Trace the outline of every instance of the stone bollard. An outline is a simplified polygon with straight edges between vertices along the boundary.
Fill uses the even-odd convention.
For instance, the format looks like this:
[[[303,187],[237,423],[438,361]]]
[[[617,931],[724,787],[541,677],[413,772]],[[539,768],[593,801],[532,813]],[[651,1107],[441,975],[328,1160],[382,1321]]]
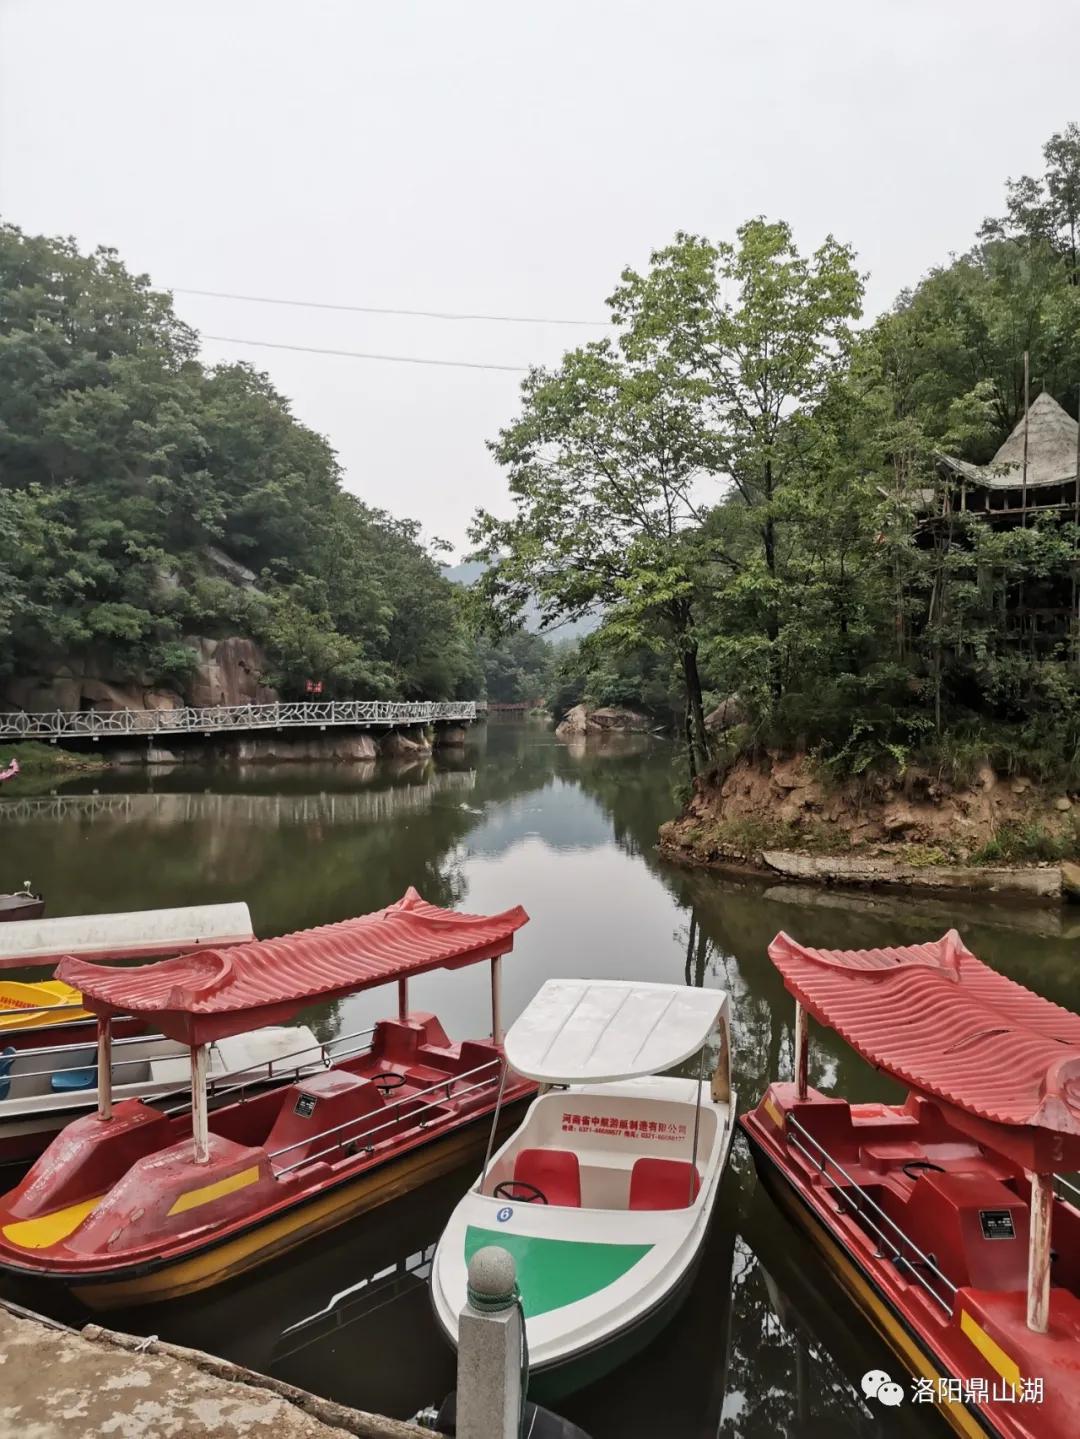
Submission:
[[[499,1246],[488,1246],[475,1252],[468,1266],[468,1301],[459,1314],[456,1434],[462,1439],[519,1439],[523,1395],[521,1390],[522,1318],[517,1302],[515,1262],[510,1254]]]

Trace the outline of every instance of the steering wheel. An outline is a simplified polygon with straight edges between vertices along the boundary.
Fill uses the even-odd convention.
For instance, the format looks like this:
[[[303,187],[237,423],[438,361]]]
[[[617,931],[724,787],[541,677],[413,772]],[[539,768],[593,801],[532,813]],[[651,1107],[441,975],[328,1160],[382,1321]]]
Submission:
[[[505,1199],[514,1202],[532,1203],[537,1202],[547,1205],[549,1202],[545,1194],[537,1186],[526,1181],[514,1179],[500,1182],[495,1188],[493,1192],[494,1197]]]
[[[906,1162],[901,1166],[904,1174],[913,1179],[917,1176],[911,1172],[914,1170],[936,1172],[942,1173],[946,1172],[942,1167],[934,1163],[927,1161],[914,1160]]]
[[[388,1072],[376,1076],[373,1082],[380,1091],[386,1093],[398,1089],[406,1083],[406,1076],[395,1072]]]

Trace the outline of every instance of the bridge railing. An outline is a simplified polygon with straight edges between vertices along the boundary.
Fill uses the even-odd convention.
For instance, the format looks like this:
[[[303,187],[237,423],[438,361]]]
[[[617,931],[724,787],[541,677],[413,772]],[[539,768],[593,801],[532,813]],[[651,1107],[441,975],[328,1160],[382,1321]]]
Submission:
[[[152,710],[12,712],[0,714],[0,740],[77,738],[134,735],[142,736],[185,733],[205,735],[227,731],[337,726],[382,726],[475,720],[477,711],[475,701],[430,702],[356,701],[305,702]]]

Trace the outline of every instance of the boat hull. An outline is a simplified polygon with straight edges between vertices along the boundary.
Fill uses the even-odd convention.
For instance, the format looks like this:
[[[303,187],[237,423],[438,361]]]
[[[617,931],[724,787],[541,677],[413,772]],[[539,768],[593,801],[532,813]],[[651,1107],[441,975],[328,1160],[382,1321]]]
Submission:
[[[207,1246],[191,1256],[174,1259],[164,1258],[125,1278],[103,1276],[69,1282],[73,1294],[86,1306],[97,1311],[176,1300],[231,1280],[279,1257],[306,1242],[427,1183],[483,1154],[489,1130],[490,1112],[469,1122],[463,1129],[427,1143],[396,1159],[390,1159],[330,1192],[297,1205],[293,1210],[257,1224],[234,1238]],[[524,1098],[507,1107],[510,1119]]]
[[[1057,1213],[1061,1259],[1060,1284],[1052,1289],[1050,1322],[1044,1334],[1026,1326],[1027,1201],[1024,1176],[953,1129],[932,1101],[913,1093],[903,1106],[849,1104],[812,1091],[801,1099],[791,1083],[774,1083],[758,1107],[740,1119],[764,1187],[815,1246],[839,1282],[916,1381],[909,1398],[936,1408],[955,1434],[1003,1439],[1071,1439],[1078,1431],[1080,1388],[1076,1385],[1076,1305],[1066,1284],[1079,1214],[1066,1204]]]
[[[700,1268],[704,1244],[688,1268],[669,1292],[647,1313],[636,1316],[624,1329],[614,1332],[602,1343],[588,1347],[556,1363],[530,1371],[528,1393],[530,1398],[541,1403],[553,1402],[575,1393],[602,1379],[631,1360],[650,1345],[666,1327],[688,1298]]]
[[[838,1283],[913,1377],[930,1379],[937,1390],[937,1380],[951,1377],[949,1371],[930,1351],[834,1238],[812,1209],[803,1202],[787,1177],[774,1161],[755,1141],[751,1132],[743,1125],[759,1179],[778,1208],[814,1245]],[[962,1406],[951,1404],[936,1407],[952,1432],[968,1439],[1003,1438],[1002,1432],[972,1415]]]
[[[42,896],[19,894],[0,894],[0,923],[6,923],[40,919],[45,913],[45,900]]]
[[[694,1081],[653,1077],[604,1085],[576,1086],[536,1099],[521,1127],[492,1160],[482,1192],[472,1187],[459,1202],[439,1242],[432,1268],[432,1299],[439,1325],[451,1344],[456,1346],[458,1319],[466,1300],[469,1261],[479,1248],[498,1244],[514,1257],[530,1350],[530,1397],[546,1402],[573,1393],[622,1365],[651,1342],[686,1298],[701,1262],[730,1148],[735,1101],[704,1101],[699,1163],[701,1182],[691,1201],[684,1185],[676,1201],[628,1204],[627,1188],[638,1159],[653,1163],[669,1144],[681,1159],[694,1122]],[[559,1144],[574,1144],[582,1183],[579,1200],[555,1198],[541,1205],[500,1197],[495,1191],[515,1169],[516,1154],[560,1153]]]

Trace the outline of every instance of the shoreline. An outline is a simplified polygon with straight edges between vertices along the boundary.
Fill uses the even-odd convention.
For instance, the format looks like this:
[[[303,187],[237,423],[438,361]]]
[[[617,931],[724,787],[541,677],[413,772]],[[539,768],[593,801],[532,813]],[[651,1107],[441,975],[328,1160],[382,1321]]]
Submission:
[[[843,888],[952,895],[986,894],[1035,904],[1067,902],[1075,891],[1075,880],[1068,875],[1069,861],[1044,861],[1026,865],[906,865],[900,856],[818,855],[796,850],[761,850],[754,857],[723,855],[707,858],[661,838],[655,849],[664,860],[684,867],[765,880],[780,880],[819,889]]]
[[[79,1331],[4,1299],[0,1299],[0,1359],[6,1375],[0,1417],[11,1425],[10,1432],[33,1433],[37,1439],[70,1439],[76,1435],[140,1432],[225,1432],[243,1439],[416,1439],[425,1432],[409,1423],[345,1406],[215,1356],[153,1338],[143,1339],[88,1323]]]

